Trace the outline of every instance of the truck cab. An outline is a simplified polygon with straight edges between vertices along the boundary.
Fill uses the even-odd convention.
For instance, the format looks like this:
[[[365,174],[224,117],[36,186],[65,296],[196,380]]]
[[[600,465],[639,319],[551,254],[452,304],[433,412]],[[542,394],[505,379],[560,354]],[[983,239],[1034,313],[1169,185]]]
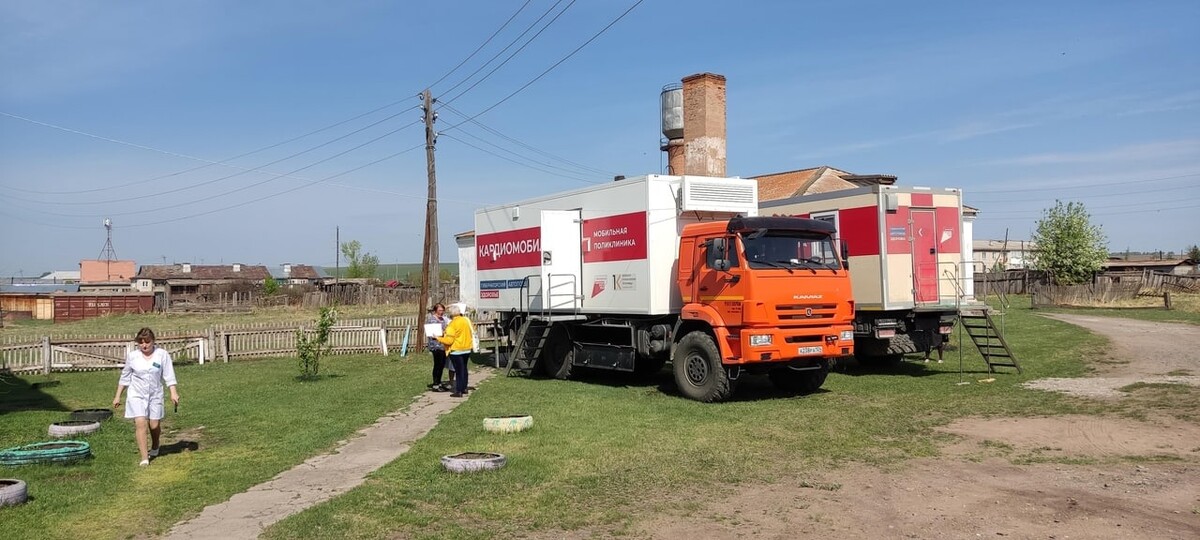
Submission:
[[[696,223],[685,226],[680,236],[678,282],[684,305],[674,333],[676,340],[671,358],[682,393],[705,402],[725,397],[743,373],[768,374],[776,385],[786,390],[813,391],[821,386],[834,358],[853,355],[853,303],[848,271],[833,236],[835,227],[822,221],[790,217],[738,217],[730,220]]]

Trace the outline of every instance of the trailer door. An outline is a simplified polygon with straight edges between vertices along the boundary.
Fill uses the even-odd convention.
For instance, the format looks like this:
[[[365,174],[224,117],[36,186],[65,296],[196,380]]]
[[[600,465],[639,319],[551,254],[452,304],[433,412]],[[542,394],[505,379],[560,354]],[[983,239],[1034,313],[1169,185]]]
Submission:
[[[933,211],[927,210],[911,210],[913,233],[913,240],[914,288],[916,292],[915,303],[937,302],[939,298],[938,291],[937,244],[937,230]]]
[[[581,249],[582,235],[582,223],[580,210],[545,210],[540,213],[541,233],[541,269],[540,284],[531,285],[530,309],[538,309],[560,311],[572,311],[580,309],[582,265]]]

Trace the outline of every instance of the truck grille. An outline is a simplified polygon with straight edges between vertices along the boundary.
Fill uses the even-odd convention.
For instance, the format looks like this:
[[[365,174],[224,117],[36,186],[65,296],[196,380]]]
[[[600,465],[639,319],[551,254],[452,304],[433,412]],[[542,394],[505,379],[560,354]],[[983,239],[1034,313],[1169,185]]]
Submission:
[[[835,316],[837,308],[837,304],[782,304],[775,307],[778,318],[783,321],[821,321],[830,319]]]

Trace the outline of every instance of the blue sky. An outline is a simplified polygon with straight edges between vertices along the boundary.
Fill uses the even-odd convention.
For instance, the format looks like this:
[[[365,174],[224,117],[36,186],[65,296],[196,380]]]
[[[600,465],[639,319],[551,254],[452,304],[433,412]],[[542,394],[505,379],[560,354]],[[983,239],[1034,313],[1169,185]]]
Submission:
[[[113,219],[116,255],[145,264],[165,262],[334,265],[336,229],[388,263],[420,261],[426,181],[417,93],[450,72],[432,91],[441,100],[437,160],[442,261],[455,261],[453,233],[471,229],[474,209],[626,176],[660,172],[658,99],[661,86],[696,72],[718,72],[728,78],[728,173],[743,176],[826,165],[858,173],[895,174],[904,185],[964,188],[967,202],[981,210],[975,237],[1027,239],[1041,211],[1058,199],[1083,201],[1108,236],[1110,250],[1178,250],[1200,242],[1200,2],[742,2],[645,0],[579,52],[547,71],[628,9],[635,1],[520,0],[415,2],[209,1],[8,1],[0,9],[0,276],[77,268],[78,259],[97,257],[104,244],[103,218]],[[502,66],[495,68],[553,18],[553,22]],[[495,33],[495,37],[459,69],[450,71]]]

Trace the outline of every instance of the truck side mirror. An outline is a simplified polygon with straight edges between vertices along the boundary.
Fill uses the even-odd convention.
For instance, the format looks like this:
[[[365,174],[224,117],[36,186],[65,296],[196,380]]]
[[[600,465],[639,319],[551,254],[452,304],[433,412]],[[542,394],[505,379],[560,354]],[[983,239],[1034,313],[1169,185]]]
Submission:
[[[840,241],[840,249],[843,269],[848,270],[849,268],[848,250],[848,246],[844,241]]]
[[[720,271],[728,271],[730,267],[730,262],[726,256],[727,252],[727,243],[725,238],[713,238],[705,241],[706,251],[706,265],[710,268]]]

